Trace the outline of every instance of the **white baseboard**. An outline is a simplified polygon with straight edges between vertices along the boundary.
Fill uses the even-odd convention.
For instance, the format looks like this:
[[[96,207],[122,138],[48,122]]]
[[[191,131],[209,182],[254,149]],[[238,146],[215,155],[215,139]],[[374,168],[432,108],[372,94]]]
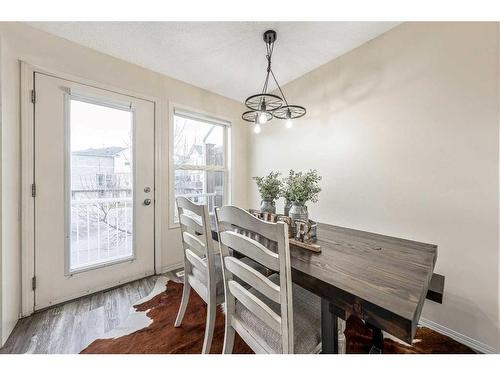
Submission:
[[[430,328],[441,334],[448,336],[453,339],[469,347],[478,352],[488,354],[497,354],[498,352],[496,349],[486,344],[471,338],[458,332],[434,322],[424,318],[420,318],[419,324],[425,327]]]
[[[159,273],[161,274],[175,270],[184,267],[184,262],[180,262],[175,264],[160,267]]]

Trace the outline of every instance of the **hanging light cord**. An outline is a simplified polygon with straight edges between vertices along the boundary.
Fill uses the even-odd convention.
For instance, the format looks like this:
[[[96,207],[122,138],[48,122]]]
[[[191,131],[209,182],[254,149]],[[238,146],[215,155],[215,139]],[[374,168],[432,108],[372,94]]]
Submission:
[[[283,100],[284,100],[286,105],[288,106],[289,105],[285,96],[281,88],[276,79],[273,71],[271,69],[271,74],[273,78],[274,82],[275,82],[282,96]]]
[[[281,94],[282,97],[285,102],[285,103],[288,107],[288,103],[286,98],[272,70],[271,65],[272,56],[274,49],[274,42],[270,43],[266,43],[266,49],[267,51],[266,58],[268,62],[267,73],[262,92],[262,94],[266,94],[267,92],[268,85],[269,79],[269,75],[271,74],[274,81]],[[259,107],[261,106],[262,102],[265,99],[261,98],[259,103]]]

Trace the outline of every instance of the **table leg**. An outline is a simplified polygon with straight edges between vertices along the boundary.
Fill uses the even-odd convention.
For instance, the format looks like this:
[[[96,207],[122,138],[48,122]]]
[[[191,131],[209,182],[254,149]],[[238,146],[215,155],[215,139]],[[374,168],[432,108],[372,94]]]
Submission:
[[[372,330],[372,346],[370,350],[370,354],[382,354],[383,352],[383,341],[384,343],[383,335],[381,329],[372,325],[367,323],[366,326]]]
[[[333,313],[334,309],[330,309],[330,302],[327,300],[322,298],[321,303],[321,324],[322,354],[338,354],[338,321],[337,316]]]

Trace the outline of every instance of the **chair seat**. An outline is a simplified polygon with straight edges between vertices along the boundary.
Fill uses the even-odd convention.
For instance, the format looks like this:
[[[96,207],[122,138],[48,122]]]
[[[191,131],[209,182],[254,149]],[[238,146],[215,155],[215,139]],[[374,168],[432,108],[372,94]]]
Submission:
[[[292,282],[293,306],[294,336],[294,353],[306,354],[318,352],[321,344],[321,301],[319,297],[297,285]],[[274,352],[278,353],[282,352],[281,336],[252,313],[237,300],[235,308],[236,317],[244,324],[253,335],[257,335],[260,341],[264,341]],[[273,309],[276,313],[280,315],[280,306],[269,299],[256,290],[252,288],[248,290],[260,299]],[[274,274],[268,278],[279,286],[279,274]]]

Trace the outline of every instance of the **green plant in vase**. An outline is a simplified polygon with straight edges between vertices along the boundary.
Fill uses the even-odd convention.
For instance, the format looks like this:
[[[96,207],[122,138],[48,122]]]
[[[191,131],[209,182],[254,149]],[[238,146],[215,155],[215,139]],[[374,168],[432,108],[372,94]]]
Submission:
[[[295,172],[294,170],[290,170],[288,177],[285,179],[284,184],[283,195],[287,201],[292,202],[288,215],[294,220],[300,219],[305,220],[309,220],[307,207],[304,203],[308,202],[317,202],[320,191],[319,183],[322,177],[318,174],[317,170],[311,170],[307,172]]]
[[[261,211],[263,212],[276,213],[276,207],[275,200],[280,196],[282,189],[282,182],[280,178],[281,174],[280,172],[270,172],[269,175],[262,177],[257,176],[253,178],[256,182],[261,198]]]
[[[293,201],[292,197],[290,193],[290,184],[289,184],[291,177],[292,179],[295,175],[295,171],[290,169],[289,176],[284,178],[283,181],[282,186],[281,197],[283,197],[285,201],[284,210],[284,214],[285,216],[289,216],[289,211],[293,203]]]

